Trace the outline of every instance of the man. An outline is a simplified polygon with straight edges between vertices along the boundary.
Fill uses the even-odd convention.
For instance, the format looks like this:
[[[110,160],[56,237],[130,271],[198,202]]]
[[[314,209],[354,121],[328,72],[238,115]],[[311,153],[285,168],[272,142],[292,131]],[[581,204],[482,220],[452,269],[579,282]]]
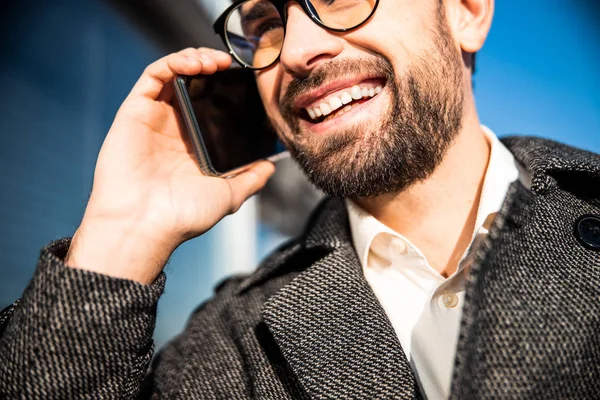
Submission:
[[[158,354],[148,375],[155,313],[165,279],[162,269],[175,247],[206,231],[264,185],[274,167],[264,161],[232,179],[206,178],[198,170],[173,107],[172,78],[177,74],[210,74],[230,66],[231,56],[211,49],[187,49],[150,64],[119,110],[98,158],[92,194],[81,225],[72,239],[58,241],[43,250],[36,274],[20,301],[1,314],[0,393],[5,398],[433,398],[598,398],[600,385],[600,156],[541,139],[513,138],[501,142],[478,121],[472,90],[473,55],[482,47],[492,21],[493,0],[395,0],[274,2],[254,0],[235,3],[221,22],[240,21],[247,43],[227,41],[235,58],[256,70],[257,83],[269,117],[285,144],[315,185],[332,196],[316,210],[303,234],[273,254],[251,276],[231,278],[219,287],[213,300],[196,310],[183,334]]]

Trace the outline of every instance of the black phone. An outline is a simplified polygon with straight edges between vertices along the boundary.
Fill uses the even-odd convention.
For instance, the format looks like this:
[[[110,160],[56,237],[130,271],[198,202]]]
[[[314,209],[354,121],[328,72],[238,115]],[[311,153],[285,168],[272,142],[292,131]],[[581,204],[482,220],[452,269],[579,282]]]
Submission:
[[[257,87],[253,70],[241,68],[230,68],[211,75],[179,76],[175,78],[174,85],[181,112],[201,169],[206,175],[228,177],[240,172],[256,161],[266,159],[272,161],[285,157],[287,153],[268,120]]]

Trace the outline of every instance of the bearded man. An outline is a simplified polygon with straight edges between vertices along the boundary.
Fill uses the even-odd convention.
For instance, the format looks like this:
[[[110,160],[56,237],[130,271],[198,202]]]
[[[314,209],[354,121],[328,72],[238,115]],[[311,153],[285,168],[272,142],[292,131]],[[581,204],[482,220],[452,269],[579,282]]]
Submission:
[[[232,55],[209,49],[187,49],[159,60],[147,68],[119,110],[99,155],[90,202],[75,237],[55,242],[43,250],[34,278],[19,301],[0,316],[0,393],[3,398],[366,398],[456,398],[598,398],[600,387],[600,156],[547,140],[519,137],[500,140],[478,120],[472,89],[474,54],[482,47],[492,21],[494,0],[247,0],[235,2],[216,23]],[[163,267],[174,250],[186,240],[201,235],[262,187],[275,168],[265,161],[229,180],[201,175],[173,105],[172,78],[178,74],[210,74],[229,67],[233,57],[244,66],[255,69],[259,92],[272,125],[312,182],[330,196],[315,210],[304,233],[274,253],[252,275],[231,278],[219,287],[214,298],[194,312],[185,331],[157,355],[148,374],[157,304],[165,283]]]

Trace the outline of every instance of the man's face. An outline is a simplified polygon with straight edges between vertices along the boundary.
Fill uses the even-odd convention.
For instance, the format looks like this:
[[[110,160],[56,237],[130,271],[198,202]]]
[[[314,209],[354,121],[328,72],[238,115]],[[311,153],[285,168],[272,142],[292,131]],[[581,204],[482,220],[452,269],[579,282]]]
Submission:
[[[444,10],[437,0],[382,0],[372,18],[359,28],[348,33],[334,33],[317,26],[294,1],[289,3],[286,38],[279,62],[270,68],[257,72],[257,83],[268,115],[284,143],[315,185],[330,195],[352,198],[375,196],[401,190],[428,177],[440,162],[461,126],[463,107],[463,67],[459,49],[455,46],[445,19]]]

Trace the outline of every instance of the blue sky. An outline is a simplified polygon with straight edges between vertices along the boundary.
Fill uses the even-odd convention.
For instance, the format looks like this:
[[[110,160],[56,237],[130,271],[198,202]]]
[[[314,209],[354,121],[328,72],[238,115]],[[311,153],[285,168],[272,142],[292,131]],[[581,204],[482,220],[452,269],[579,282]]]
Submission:
[[[478,56],[477,64],[478,70],[475,79],[476,95],[481,121],[501,136],[509,134],[524,134],[546,137],[599,152],[600,148],[600,31],[597,22],[600,15],[596,7],[585,7],[585,1],[572,2],[552,0],[503,0],[496,2],[496,13],[492,30],[484,48]]]

